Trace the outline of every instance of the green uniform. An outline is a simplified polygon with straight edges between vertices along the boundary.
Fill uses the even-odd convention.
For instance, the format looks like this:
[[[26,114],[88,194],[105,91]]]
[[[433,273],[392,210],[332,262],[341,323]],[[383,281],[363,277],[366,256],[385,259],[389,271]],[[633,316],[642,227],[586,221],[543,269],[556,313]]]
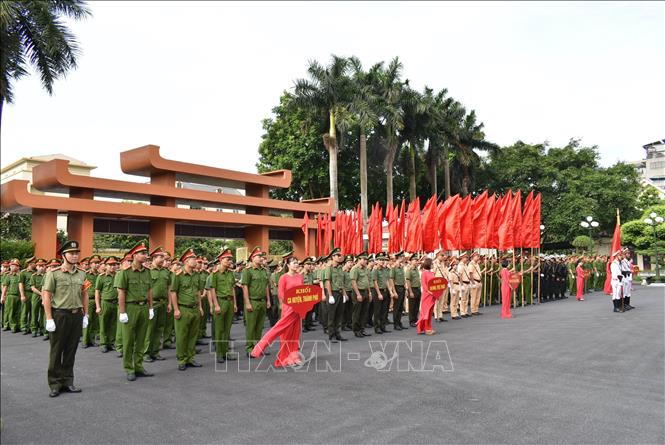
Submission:
[[[148,325],[144,349],[144,354],[154,359],[158,357],[163,333],[166,325],[167,317],[168,293],[168,288],[170,281],[170,272],[164,268],[152,268],[150,271],[154,316],[153,319],[148,321]]]
[[[122,337],[122,323],[117,322],[119,315],[119,305],[118,308],[116,318],[116,329],[115,344],[115,348],[119,355],[121,355],[123,346]],[[115,274],[113,284],[114,288],[118,289],[123,273],[124,275],[124,270],[118,270]]]
[[[18,332],[20,328],[20,313],[21,307],[19,285],[22,279],[21,272],[18,272],[14,274],[8,273],[3,276],[2,286],[7,288],[6,293],[6,298],[3,311],[4,325],[3,323],[4,330],[11,330],[14,332]]]
[[[30,326],[33,336],[42,335],[45,321],[43,304],[40,295],[32,291],[31,312],[30,320],[31,320]],[[36,272],[32,274],[29,285],[30,289],[34,286],[37,290],[41,291],[45,275]]]
[[[20,272],[21,282],[23,284],[24,292],[26,299],[25,301],[21,301],[20,318],[20,329],[26,334],[30,332],[30,319],[32,303],[32,296],[33,294],[30,287],[30,281],[34,270],[26,269]]]
[[[95,294],[95,287],[98,275],[99,274],[87,272],[86,274],[86,278],[91,284],[88,290],[88,309],[89,323],[87,328],[83,330],[82,345],[94,345],[96,336],[99,332],[99,319],[96,313]]]
[[[278,297],[278,286],[279,280],[284,273],[275,271],[270,276],[270,288],[271,308],[267,311],[271,326],[274,326],[280,317],[281,311],[281,303]]]
[[[180,318],[175,320],[176,342],[176,354],[179,365],[186,365],[194,361],[196,343],[199,333],[199,325],[201,320],[200,307],[200,299],[199,297],[201,290],[199,277],[193,273],[189,274],[184,269],[179,274],[173,274],[171,284],[171,289],[176,295]]]
[[[245,307],[246,331],[246,350],[249,354],[261,338],[266,314],[266,294],[269,282],[268,272],[265,269],[252,266],[244,269],[241,276],[241,284],[247,286],[249,299],[253,309],[250,313]]]
[[[354,294],[352,286],[352,282],[350,274],[350,271],[344,271],[344,288],[346,291],[348,298],[347,302],[344,305],[343,319],[342,323],[343,327],[343,330],[352,330],[352,318],[353,304],[352,300]]]
[[[374,326],[375,332],[387,332],[386,328],[388,313],[390,305],[390,294],[388,290],[388,281],[390,278],[390,270],[386,268],[378,268],[378,267],[373,270],[371,275],[372,287],[375,296],[373,309],[374,313]],[[383,299],[379,300],[378,295],[374,288],[374,282],[378,285]]]
[[[315,307],[306,314],[303,320],[303,327],[306,331],[313,330],[313,316],[316,309],[316,304]],[[306,285],[310,285],[314,284],[315,276],[316,275],[312,272],[303,274],[303,283]]]
[[[207,298],[202,298],[201,303],[203,311],[199,325],[199,339],[207,336],[207,322],[210,314],[210,310]],[[201,290],[205,289],[205,285],[209,274],[204,271],[197,272],[199,282],[199,286]]]
[[[398,294],[393,306],[393,325],[395,329],[404,328],[402,321],[402,314],[404,309],[405,287],[405,277],[404,268],[400,264],[390,270],[389,277],[394,281],[395,289]]]
[[[363,332],[365,325],[367,321],[369,304],[369,293],[370,283],[369,272],[366,267],[361,267],[357,265],[351,269],[350,274],[351,280],[355,281],[361,295],[361,301],[358,301],[357,296],[354,291],[351,298],[353,306],[352,311],[352,328],[355,334],[357,335]]]
[[[172,348],[174,333],[175,335],[175,325],[173,311],[172,309],[171,312],[167,312],[166,320],[165,325],[163,336],[163,342],[162,347],[165,349],[170,349]],[[169,274],[169,285],[168,289],[170,293],[170,284],[173,282],[174,272],[170,271]],[[169,302],[170,300],[170,294],[169,295]]]
[[[327,305],[327,314],[328,318],[327,323],[327,332],[329,336],[338,336],[340,333],[344,306],[343,297],[345,292],[344,287],[344,272],[341,265],[339,266],[329,266],[324,272],[323,276],[324,282],[330,282],[334,303]]]
[[[318,308],[318,316],[325,333],[327,332],[328,310],[328,297],[326,289],[324,285],[323,290],[323,297],[322,301],[317,304]],[[323,283],[324,279],[325,269],[319,269],[315,271],[315,280],[319,283]]]
[[[75,268],[71,271],[65,271],[61,268],[47,273],[44,280],[42,290],[51,293],[52,318],[56,328],[54,332],[49,333],[50,346],[49,363],[47,376],[49,388],[59,390],[64,387],[72,386],[74,382],[74,366],[77,347],[82,333],[83,311],[83,286],[86,279],[85,272]]]
[[[116,344],[116,335],[118,315],[118,297],[117,290],[114,286],[116,273],[112,274],[104,274],[98,275],[95,285],[95,290],[100,292],[100,303],[102,312],[99,316],[100,330],[100,346],[105,346],[112,349]]]
[[[128,321],[121,324],[123,343],[123,366],[127,374],[134,374],[144,372],[143,364],[145,341],[148,323],[148,296],[151,286],[150,270],[141,266],[138,270],[130,267],[122,272],[117,288],[124,290],[126,294],[125,305],[125,311],[128,317]]]
[[[211,274],[209,283],[206,289],[214,289],[216,296],[216,301],[220,308],[220,313],[216,312],[214,306],[212,307],[214,334],[213,339],[215,346],[217,358],[225,358],[228,351],[230,334],[234,311],[235,285],[235,276],[231,271],[227,270],[223,272],[219,271]]]
[[[409,299],[409,320],[411,325],[414,327],[418,319],[421,294],[421,283],[419,271],[415,268],[409,269],[405,272],[405,279],[409,279],[413,297]]]

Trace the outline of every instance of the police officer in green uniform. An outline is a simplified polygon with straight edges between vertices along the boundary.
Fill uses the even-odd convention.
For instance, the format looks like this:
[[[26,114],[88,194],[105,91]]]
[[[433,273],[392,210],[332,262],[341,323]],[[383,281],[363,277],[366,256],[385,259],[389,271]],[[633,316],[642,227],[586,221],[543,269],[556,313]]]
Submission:
[[[323,278],[328,297],[327,316],[328,316],[327,325],[327,331],[330,341],[336,343],[339,341],[348,341],[340,335],[344,303],[348,300],[348,296],[344,287],[343,256],[339,248],[334,248],[330,255],[331,259],[331,264],[325,269]]]
[[[118,289],[120,283],[125,270],[131,267],[132,259],[131,257],[125,256],[123,258],[119,269],[116,273],[114,279],[114,288]],[[116,325],[116,329],[115,348],[117,352],[117,357],[123,357],[122,328],[122,323],[117,322]],[[118,304],[118,319],[120,315],[120,308]]]
[[[41,291],[44,278],[46,261],[43,259],[38,259],[35,263],[36,270],[32,275],[29,284],[32,296],[31,307],[30,326],[32,333],[32,337],[36,337],[43,334],[42,329],[44,321],[44,313],[43,306],[41,302]]]
[[[178,369],[184,371],[189,367],[201,367],[202,365],[195,360],[196,348],[196,342],[200,333],[199,325],[203,315],[202,303],[200,298],[201,286],[199,278],[195,275],[196,261],[196,255],[191,248],[186,250],[180,258],[183,268],[172,276],[170,297],[174,313],[176,336],[176,355],[178,362]]]
[[[233,255],[230,249],[224,249],[217,258],[219,262],[219,268],[211,274],[208,287],[208,302],[213,314],[213,339],[216,351],[216,359],[218,363],[224,363],[225,360],[236,360],[234,356],[228,355],[230,335],[234,312],[237,310],[235,300],[235,277],[233,273],[230,269],[233,262]]]
[[[262,267],[263,257],[265,257],[265,252],[261,251],[260,247],[255,247],[251,253],[249,259],[251,265],[243,270],[241,278],[241,282],[243,289],[244,304],[246,325],[246,351],[248,358],[253,348],[261,338],[267,309],[270,309],[269,279],[267,271]],[[264,355],[269,355],[269,351],[264,351]]]
[[[102,353],[107,353],[115,346],[118,314],[118,295],[117,290],[114,286],[115,276],[119,266],[119,262],[118,258],[114,256],[110,256],[104,262],[106,269],[103,273],[97,275],[97,279],[95,285],[95,310],[98,316],[100,325],[100,345]]]
[[[353,290],[350,272],[354,264],[354,260],[353,255],[347,255],[344,259],[344,264],[343,268],[344,276],[344,289],[348,297],[346,301],[343,304],[344,308],[343,310],[342,331],[352,331],[352,318],[353,304],[352,300]]]
[[[126,256],[132,257],[132,263],[130,267],[123,271],[117,287],[120,313],[118,321],[122,323],[123,351],[123,365],[128,381],[135,381],[137,377],[150,377],[154,375],[144,369],[143,364],[145,341],[148,323],[154,316],[152,305],[151,279],[150,271],[142,265],[146,261],[148,250],[142,242],[132,248]]]
[[[393,304],[393,326],[395,330],[401,330],[408,329],[408,327],[404,327],[402,323],[402,315],[404,308],[404,299],[406,294],[405,285],[404,259],[403,254],[405,252],[401,251],[395,254],[395,266],[390,271],[390,278],[393,283],[394,291],[396,294]]]
[[[4,321],[4,330],[7,331],[11,329],[14,334],[20,331],[20,324],[21,294],[20,289],[22,276],[20,270],[20,261],[17,259],[12,259],[9,263],[9,272],[6,273],[2,281],[2,294],[1,301],[4,306],[3,308],[5,320]]]
[[[95,294],[96,290],[95,287],[98,274],[98,267],[101,261],[101,257],[98,255],[94,255],[88,258],[88,268],[86,271],[86,279],[93,284],[88,290],[88,296],[89,306],[88,310],[89,320],[89,325],[83,332],[82,347],[87,348],[95,345],[95,339],[99,331],[99,321],[96,309]]]
[[[74,387],[74,368],[76,351],[83,327],[87,327],[88,321],[87,311],[88,307],[88,298],[87,289],[91,284],[86,279],[85,273],[76,267],[80,250],[78,241],[69,240],[62,245],[59,252],[63,258],[63,263],[61,267],[46,274],[42,288],[43,303],[46,321],[45,329],[49,332],[50,346],[49,362],[47,376],[50,389],[49,397],[57,397],[61,391],[73,393],[81,392],[80,388]]]
[[[33,256],[25,260],[26,267],[27,268],[20,272],[21,281],[19,286],[21,298],[20,299],[21,303],[20,316],[20,328],[24,335],[30,334],[30,319],[32,304],[32,293],[30,285],[30,280],[35,270],[35,264],[36,260]]]
[[[148,362],[152,362],[156,360],[165,360],[159,353],[162,337],[166,323],[167,318],[168,300],[168,288],[170,281],[170,272],[164,266],[166,252],[160,247],[158,247],[149,254],[152,261],[152,267],[150,270],[154,317],[148,323],[144,351],[144,360]]]
[[[390,303],[390,295],[388,289],[388,282],[390,278],[390,270],[386,269],[384,261],[388,259],[382,253],[375,255],[375,266],[371,274],[371,284],[373,291],[373,299],[374,303],[373,311],[374,327],[375,333],[380,334],[389,332],[385,327],[387,315]]]
[[[370,282],[369,273],[367,269],[367,252],[362,252],[357,257],[357,264],[351,270],[350,275],[352,282],[352,286],[353,290],[352,295],[353,308],[352,317],[352,326],[355,336],[359,338],[372,335],[365,332],[364,328],[367,321],[367,317],[370,298]]]
[[[413,254],[409,260],[409,265],[405,273],[405,278],[409,307],[409,321],[411,327],[415,327],[418,319],[421,294],[421,284],[420,275],[418,269],[418,262],[419,258],[417,254]]]
[[[210,312],[210,308],[208,306],[208,301],[205,297],[205,285],[209,274],[206,269],[208,259],[203,256],[198,256],[196,270],[196,275],[199,280],[200,291],[199,298],[201,299],[203,314],[199,324],[199,337],[196,344],[201,345],[208,344],[202,339],[207,338],[211,338],[211,336],[207,335],[207,324]]]

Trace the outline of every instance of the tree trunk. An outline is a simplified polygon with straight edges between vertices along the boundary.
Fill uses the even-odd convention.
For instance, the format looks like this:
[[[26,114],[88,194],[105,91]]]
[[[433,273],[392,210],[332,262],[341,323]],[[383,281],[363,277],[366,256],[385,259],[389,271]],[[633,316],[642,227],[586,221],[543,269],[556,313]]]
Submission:
[[[436,166],[437,168],[437,160],[435,156],[430,156],[429,170],[430,182],[432,190],[432,195],[438,198],[437,175]]]
[[[447,199],[451,196],[450,176],[449,153],[448,144],[444,142],[443,147],[443,151],[444,173],[444,180],[445,198]]]
[[[387,191],[386,200],[387,206],[393,206],[393,168],[397,147],[397,143],[388,143],[388,148],[384,162],[384,167],[386,171],[386,193]]]
[[[469,167],[467,166],[462,166],[462,174],[461,189],[461,193],[462,197],[464,197],[469,194],[470,182],[470,176]]]
[[[368,201],[367,178],[367,157],[366,136],[364,128],[361,125],[359,140],[360,151],[359,155],[360,167],[360,178],[361,200],[361,205],[364,221],[367,221],[368,217]]]
[[[338,176],[337,174],[338,164],[337,160],[338,156],[338,149],[336,137],[335,120],[331,109],[329,114],[330,120],[330,128],[328,133],[323,136],[324,145],[329,153],[329,169],[330,191],[330,197],[334,198],[334,203],[332,211],[332,215],[335,216],[339,207],[338,196]]]
[[[410,142],[409,147],[409,188],[410,200],[413,202],[416,198],[416,184],[415,161],[415,144]]]

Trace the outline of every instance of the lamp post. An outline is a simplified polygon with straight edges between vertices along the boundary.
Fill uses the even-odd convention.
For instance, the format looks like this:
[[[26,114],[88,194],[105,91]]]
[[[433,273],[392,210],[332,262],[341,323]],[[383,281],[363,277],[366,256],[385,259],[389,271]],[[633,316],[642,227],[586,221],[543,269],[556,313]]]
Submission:
[[[657,282],[660,280],[659,259],[658,256],[656,226],[664,222],[664,218],[660,216],[657,213],[653,212],[649,216],[649,217],[644,219],[644,223],[652,227],[654,240],[654,252],[656,264],[655,278]]]
[[[593,242],[592,233],[592,229],[596,228],[600,225],[599,224],[598,222],[594,220],[592,216],[587,216],[585,220],[581,221],[580,224],[583,227],[588,229],[589,237]]]

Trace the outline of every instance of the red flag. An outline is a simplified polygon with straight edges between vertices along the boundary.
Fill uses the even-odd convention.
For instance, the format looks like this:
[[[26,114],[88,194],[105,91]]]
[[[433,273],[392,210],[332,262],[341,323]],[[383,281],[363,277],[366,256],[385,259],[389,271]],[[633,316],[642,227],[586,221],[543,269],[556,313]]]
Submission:
[[[405,250],[409,252],[417,252],[422,250],[422,220],[420,210],[419,199],[417,197],[415,201],[410,203],[407,218],[407,226],[406,230],[407,234]]]
[[[399,250],[405,250],[405,231],[406,209],[405,201],[403,198],[401,205],[398,234],[399,244]]]
[[[513,209],[513,201],[512,192],[510,189],[503,198],[500,213],[500,223],[498,232],[499,242],[499,250],[505,250],[512,249],[514,245],[513,218],[514,214]]]
[[[317,254],[318,257],[322,256],[322,249],[323,245],[322,238],[322,226],[321,215],[317,213],[317,244],[316,248]]]
[[[325,242],[324,240],[325,244],[324,254],[327,254],[326,255],[330,252],[331,248],[331,243],[333,240],[333,229],[332,218],[330,213],[329,213],[327,214],[326,215],[326,223]]]
[[[368,244],[368,253],[378,253],[376,249],[376,228],[378,221],[378,203],[371,207],[371,213],[369,217],[367,226]]]
[[[437,217],[438,233],[439,237],[437,242],[439,247],[442,248],[444,247],[445,229],[445,220],[448,209],[445,205],[445,202],[439,202],[437,208]]]
[[[303,231],[305,239],[305,255],[309,257],[309,231],[308,227],[309,225],[309,221],[308,212],[305,212],[304,215],[303,222],[301,226],[301,230]]]
[[[472,200],[470,195],[468,195],[460,202],[460,219],[461,241],[461,249],[473,249],[474,244],[473,239],[473,217]]]
[[[521,246],[522,232],[521,234],[522,218],[522,209],[521,194],[521,190],[518,190],[513,200],[513,243],[515,248]]]
[[[524,208],[522,216],[521,235],[521,246],[527,248],[532,247],[532,242],[533,210],[533,190],[527,196],[525,201]]]
[[[438,247],[438,239],[437,235],[438,227],[436,200],[436,196],[432,196],[427,202],[424,208],[422,225],[423,235],[422,234],[423,244],[422,248],[426,252],[434,252]]]
[[[486,225],[485,244],[481,247],[490,248],[496,248],[495,244],[493,243],[493,239],[496,234],[494,228],[494,224],[496,212],[495,211],[496,205],[495,193],[486,201],[485,209],[484,211],[486,215]]]
[[[358,205],[356,213],[357,213],[357,221],[355,242],[354,251],[354,255],[360,254],[363,250],[364,245],[363,238],[364,221],[360,205]]]
[[[474,248],[485,247],[488,233],[487,228],[487,220],[486,205],[488,198],[488,192],[486,189],[482,194],[477,196],[473,201],[472,207],[473,209],[473,240]]]
[[[620,220],[619,215],[617,210],[617,220],[614,231],[610,253],[610,257],[607,263],[606,268],[606,279],[604,285],[604,293],[608,295],[612,295],[611,276],[610,265],[612,261],[612,255],[619,250],[621,250],[621,231]]]
[[[460,209],[460,199],[458,194],[448,198],[443,205],[448,207],[445,217],[445,225],[444,250],[456,250],[461,248]]]
[[[532,213],[533,217],[532,236],[531,240],[532,247],[537,248],[541,248],[541,228],[540,230],[541,222],[541,193],[538,193],[533,202],[533,211]]]

